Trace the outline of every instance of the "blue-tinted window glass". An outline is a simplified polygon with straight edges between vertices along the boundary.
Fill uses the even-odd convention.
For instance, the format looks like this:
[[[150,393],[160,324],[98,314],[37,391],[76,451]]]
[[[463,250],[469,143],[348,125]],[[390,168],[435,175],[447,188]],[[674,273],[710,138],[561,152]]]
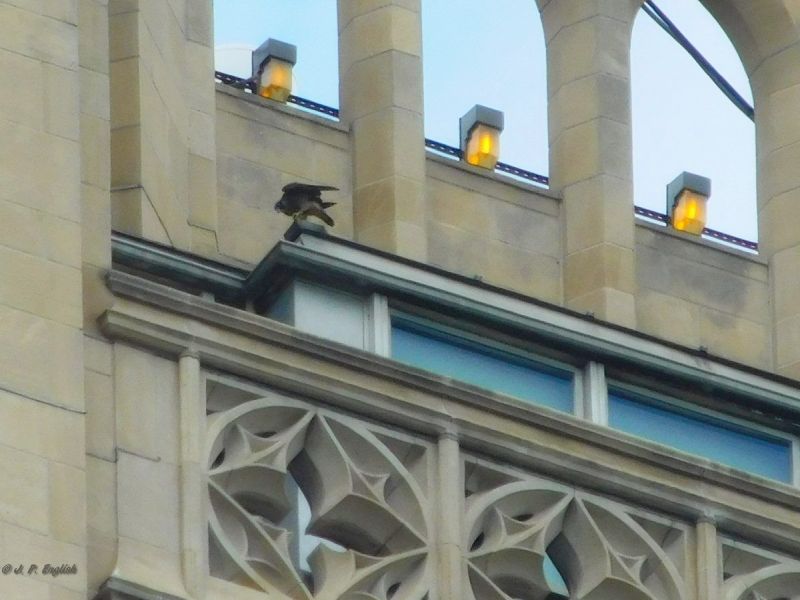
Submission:
[[[707,458],[738,469],[785,482],[792,481],[791,446],[789,441],[776,438],[698,413],[640,400],[631,394],[609,391],[609,425],[639,437]]]
[[[545,554],[543,565],[543,569],[546,582],[552,592],[551,597],[560,599],[561,598],[567,599],[568,589],[565,581],[549,554]]]
[[[506,352],[499,351],[464,339],[403,321],[394,321],[392,328],[392,358],[405,363],[475,385],[559,410],[571,412],[573,408],[572,373],[543,366]]]

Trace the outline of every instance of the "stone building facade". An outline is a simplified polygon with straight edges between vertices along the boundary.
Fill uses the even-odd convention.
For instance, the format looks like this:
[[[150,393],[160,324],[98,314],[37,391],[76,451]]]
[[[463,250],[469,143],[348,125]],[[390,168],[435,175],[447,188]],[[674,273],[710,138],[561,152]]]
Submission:
[[[642,0],[536,0],[544,27],[548,67],[550,186],[545,189],[426,152],[423,129],[420,0],[338,0],[340,117],[333,121],[214,81],[212,0],[0,0],[0,475],[0,597],[12,600],[338,598],[414,599],[779,600],[800,597],[800,123],[800,4],[795,0],[702,0],[733,42],[749,76],[755,107],[760,250],[754,255],[637,220],[633,213],[629,51],[632,25]],[[332,183],[336,226],[326,231],[295,226],[271,209],[283,185],[292,181]]]

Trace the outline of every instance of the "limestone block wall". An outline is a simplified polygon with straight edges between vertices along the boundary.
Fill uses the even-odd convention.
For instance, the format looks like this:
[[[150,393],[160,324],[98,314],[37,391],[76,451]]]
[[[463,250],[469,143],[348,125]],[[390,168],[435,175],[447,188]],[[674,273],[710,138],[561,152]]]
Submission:
[[[79,75],[80,79],[79,112],[81,159],[81,205],[82,225],[80,243],[83,280],[83,334],[86,477],[86,570],[84,575],[89,593],[93,593],[108,577],[116,563],[117,536],[116,515],[116,450],[114,428],[114,389],[112,377],[113,347],[99,330],[96,319],[112,304],[113,299],[106,286],[104,277],[111,264],[111,245],[108,233],[111,228],[111,158],[110,153],[111,119],[109,52],[109,8],[107,0],[81,0],[78,5],[79,27]]]
[[[124,579],[141,583],[165,592],[182,595],[185,589],[180,579],[181,569],[180,513],[183,509],[179,493],[180,470],[179,461],[181,443],[178,394],[178,366],[176,361],[162,358],[124,344],[115,344],[113,378],[115,390],[115,406],[114,432],[117,450],[117,472],[116,505],[113,509],[117,525],[118,547],[114,572]]]
[[[109,0],[111,83],[113,220],[115,228],[182,248],[211,253],[216,251],[214,232],[216,225],[214,122],[212,3],[187,0],[157,2],[146,0]]]
[[[276,106],[274,102],[220,86],[217,92],[216,140],[217,150],[219,222],[218,234],[220,254],[250,263],[257,263],[281,237],[291,223],[291,219],[272,210],[285,184],[295,181],[332,185],[340,190],[325,193],[325,198],[338,204],[328,211],[336,223],[330,233],[341,237],[353,238],[352,165],[346,129],[336,122],[302,112],[294,107]]]
[[[82,103],[82,85],[92,85],[87,55],[81,51],[80,34],[88,4],[72,0],[41,2],[0,1],[0,183],[0,453],[0,550],[6,563],[29,565],[58,560],[77,565],[77,575],[55,579],[47,575],[7,576],[0,580],[0,597],[9,598],[82,600],[86,595],[86,481],[82,266],[82,173],[91,171],[82,150],[83,112],[90,113],[92,108]]]
[[[637,321],[640,331],[696,349],[703,347],[711,354],[756,367],[769,370],[771,362],[771,330],[768,269],[764,259],[722,247],[715,243],[695,240],[654,225],[640,224],[636,229],[637,285]]]
[[[426,191],[428,206],[428,262],[444,269],[557,304],[562,302],[560,202],[552,194],[525,184],[519,184],[509,178],[490,175],[449,160],[428,155]]]

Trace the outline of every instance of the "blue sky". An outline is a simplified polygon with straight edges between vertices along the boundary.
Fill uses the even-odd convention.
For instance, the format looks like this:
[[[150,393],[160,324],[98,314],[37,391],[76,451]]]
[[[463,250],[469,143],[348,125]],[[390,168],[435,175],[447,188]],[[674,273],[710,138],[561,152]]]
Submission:
[[[665,212],[665,185],[684,169],[712,178],[712,197],[709,207],[709,227],[752,240],[757,238],[755,186],[755,144],[753,123],[729,102],[683,50],[643,12],[634,25],[632,48],[632,91],[635,204]],[[460,0],[456,11],[446,0],[422,0],[426,136],[451,145],[458,146],[458,118],[477,102],[505,111],[501,161],[546,175],[548,171],[545,62],[542,30],[533,0]],[[218,70],[249,77],[249,51],[270,36],[298,45],[295,94],[322,103],[338,107],[335,0],[215,0],[215,32]],[[694,0],[657,0],[657,4],[748,101],[752,102],[746,75],[730,42],[711,16]]]

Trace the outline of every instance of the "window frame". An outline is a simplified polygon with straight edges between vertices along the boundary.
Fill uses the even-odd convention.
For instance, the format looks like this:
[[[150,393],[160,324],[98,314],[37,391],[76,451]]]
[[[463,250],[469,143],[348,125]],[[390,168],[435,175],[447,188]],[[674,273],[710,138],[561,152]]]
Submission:
[[[468,344],[474,344],[477,352],[481,346],[501,354],[507,354],[520,361],[520,364],[530,363],[533,371],[538,364],[542,367],[544,374],[550,370],[570,375],[572,390],[572,410],[560,410],[541,403],[517,397],[502,391],[497,391],[454,378],[454,381],[501,394],[524,406],[532,406],[583,419],[584,411],[584,400],[583,369],[573,364],[537,352],[522,346],[523,340],[510,336],[504,336],[478,324],[473,325],[487,335],[483,337],[466,329],[470,325],[466,320],[441,315],[441,321],[432,321],[433,313],[389,300],[387,320],[388,327],[387,346],[387,357],[395,361],[391,353],[392,330],[396,319],[449,336],[462,339]],[[409,365],[408,366],[436,374],[436,372]],[[519,345],[513,344],[518,341]]]
[[[722,411],[678,398],[662,392],[614,378],[606,378],[606,405],[607,417],[611,417],[610,396],[618,389],[622,396],[628,395],[632,401],[680,414],[697,415],[701,418],[706,417],[710,420],[719,422],[723,428],[728,423],[733,430],[738,430],[743,433],[763,434],[764,438],[772,438],[785,441],[789,443],[790,481],[780,480],[725,464],[707,456],[693,453],[619,429],[607,424],[608,429],[630,437],[663,447],[690,457],[700,457],[722,467],[771,481],[800,488],[800,437],[780,429],[757,422],[749,421]]]
[[[455,307],[446,315],[444,306],[438,306],[432,298],[430,302],[415,302],[399,294],[387,293],[373,289],[356,294],[363,316],[363,345],[361,349],[391,360],[391,332],[393,319],[397,317],[426,328],[459,338],[491,350],[514,355],[524,362],[572,373],[572,410],[565,411],[498,391],[513,407],[525,410],[543,410],[574,417],[579,422],[602,426],[604,433],[654,445],[690,458],[697,457],[733,471],[800,489],[800,436],[781,423],[771,410],[748,412],[761,404],[778,407],[769,397],[771,389],[748,382],[749,374],[744,376],[745,389],[719,388],[714,381],[708,382],[709,388],[697,390],[698,382],[658,368],[634,365],[557,343],[553,345],[540,337],[536,328],[518,324],[495,322],[491,314],[491,307],[481,305]],[[665,410],[675,406],[677,411],[704,416],[739,429],[790,442],[791,482],[769,477],[720,463],[707,457],[631,434],[609,426],[609,387],[643,397],[657,406],[663,403]],[[715,396],[717,392],[732,397],[732,404],[724,404]],[[488,391],[492,389],[453,378],[456,382]],[[434,375],[435,371],[404,365]],[[690,400],[681,400],[676,394],[685,394]],[[318,282],[323,288],[331,285]]]
[[[527,341],[518,336],[497,330],[482,323],[470,323],[468,318],[447,315],[380,294],[373,294],[366,299],[372,336],[381,355],[391,359],[391,338],[393,323],[398,317],[420,327],[432,329],[496,351],[517,356],[523,361],[572,373],[573,406],[571,411],[564,411],[499,392],[523,406],[531,406],[574,417],[581,421],[602,426],[604,430],[625,436],[637,441],[656,445],[691,458],[701,458],[721,467],[784,485],[800,488],[800,437],[780,428],[734,415],[718,408],[709,407],[707,402],[694,402],[680,399],[666,392],[621,379],[616,371],[612,377],[608,377],[605,363],[593,360],[582,360],[580,356],[573,357],[561,351],[543,352],[541,346],[534,341]],[[693,414],[719,422],[721,427],[728,423],[732,428],[789,442],[790,481],[775,479],[760,474],[730,466],[700,454],[696,454],[615,428],[609,424],[610,408],[609,396],[616,390],[641,398],[642,403],[652,403],[655,407],[674,408],[675,412]],[[692,392],[710,403],[716,404],[708,393]],[[659,380],[656,385],[660,388],[677,388]],[[481,334],[472,333],[476,328]],[[569,362],[562,357],[574,359]]]

